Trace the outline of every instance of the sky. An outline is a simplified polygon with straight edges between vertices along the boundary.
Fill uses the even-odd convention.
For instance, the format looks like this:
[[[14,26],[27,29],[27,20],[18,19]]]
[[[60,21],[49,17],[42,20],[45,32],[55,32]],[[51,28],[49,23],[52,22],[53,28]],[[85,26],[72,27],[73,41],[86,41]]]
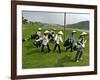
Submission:
[[[29,20],[27,21],[33,21],[34,22],[38,21],[39,22],[53,24],[57,24],[64,25],[64,13],[56,12],[45,12],[41,11],[43,12],[29,11],[22,11],[22,16],[27,19]],[[66,13],[66,26],[68,24],[72,24],[82,21],[89,21],[90,17],[89,14],[79,13],[81,14],[77,13]]]

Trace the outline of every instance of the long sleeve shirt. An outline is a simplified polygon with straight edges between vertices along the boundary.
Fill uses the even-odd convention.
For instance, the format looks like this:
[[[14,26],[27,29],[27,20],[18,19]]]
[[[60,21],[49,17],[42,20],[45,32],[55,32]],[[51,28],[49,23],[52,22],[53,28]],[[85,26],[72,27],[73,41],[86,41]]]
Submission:
[[[43,42],[42,43],[43,45],[47,45],[49,41],[48,39],[48,35],[44,35],[42,38]]]
[[[58,45],[60,41],[63,42],[61,35],[56,35],[55,40]]]
[[[42,40],[42,44],[45,45],[47,45],[49,41],[48,36],[49,35],[44,35],[37,40],[35,41],[39,41]]]
[[[68,39],[70,43],[71,42],[74,40],[74,34],[72,33]]]
[[[84,48],[85,48],[85,45],[86,41],[82,36],[80,39],[79,37],[78,43],[77,41],[78,45],[79,45]]]

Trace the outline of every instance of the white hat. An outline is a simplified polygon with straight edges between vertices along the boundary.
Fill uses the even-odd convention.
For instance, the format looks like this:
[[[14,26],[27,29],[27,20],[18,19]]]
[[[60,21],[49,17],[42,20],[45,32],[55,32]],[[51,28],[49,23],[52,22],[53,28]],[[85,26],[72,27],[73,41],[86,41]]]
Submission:
[[[38,30],[42,30],[42,28],[38,28]]]
[[[47,29],[44,33],[46,34],[50,32],[48,31]]]
[[[74,30],[71,32],[75,33],[77,31]]]
[[[63,32],[61,31],[59,31],[58,34],[63,35]]]
[[[85,32],[83,32],[79,35],[87,35],[87,33]]]

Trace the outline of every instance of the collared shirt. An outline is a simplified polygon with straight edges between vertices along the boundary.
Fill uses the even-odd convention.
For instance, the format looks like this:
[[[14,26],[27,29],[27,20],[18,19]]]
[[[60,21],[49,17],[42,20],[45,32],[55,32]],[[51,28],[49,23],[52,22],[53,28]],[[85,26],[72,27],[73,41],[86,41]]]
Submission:
[[[63,42],[61,35],[59,35],[57,34],[55,38],[55,41],[58,45],[60,41]]]

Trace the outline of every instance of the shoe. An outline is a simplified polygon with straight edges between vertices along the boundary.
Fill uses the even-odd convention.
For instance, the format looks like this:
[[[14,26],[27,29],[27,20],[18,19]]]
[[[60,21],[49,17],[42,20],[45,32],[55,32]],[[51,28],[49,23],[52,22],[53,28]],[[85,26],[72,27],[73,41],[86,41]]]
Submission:
[[[79,60],[75,61],[78,62],[79,62]]]
[[[80,58],[80,60],[83,60],[83,58]]]

